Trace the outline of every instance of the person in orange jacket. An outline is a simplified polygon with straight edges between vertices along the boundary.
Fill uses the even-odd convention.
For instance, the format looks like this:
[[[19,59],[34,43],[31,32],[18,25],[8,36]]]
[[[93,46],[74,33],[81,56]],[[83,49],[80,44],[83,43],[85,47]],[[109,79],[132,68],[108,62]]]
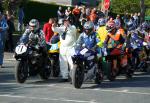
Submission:
[[[108,21],[108,23],[106,24],[106,28],[108,32],[107,37],[105,42],[107,45],[107,47],[110,52],[109,56],[110,55],[112,57],[114,57],[113,64],[113,73],[116,73],[114,74],[115,76],[118,70],[117,65],[117,59],[119,55],[120,55],[122,51],[122,47],[124,43],[125,40],[124,39],[122,35],[122,31],[121,30],[116,28],[115,22],[112,20]]]
[[[75,26],[78,27],[79,25],[79,20],[81,12],[80,8],[76,5],[74,9],[73,8],[72,12],[74,19]]]
[[[89,20],[93,22],[94,24],[97,18],[97,15],[95,10],[93,9],[91,12],[90,17],[89,15]]]

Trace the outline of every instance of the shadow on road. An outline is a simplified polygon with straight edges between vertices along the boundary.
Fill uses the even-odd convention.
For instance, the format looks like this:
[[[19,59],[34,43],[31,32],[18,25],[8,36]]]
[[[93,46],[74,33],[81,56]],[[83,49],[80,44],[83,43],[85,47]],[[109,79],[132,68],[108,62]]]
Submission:
[[[7,72],[0,72],[0,83],[9,83],[15,80],[14,75],[13,73]]]
[[[139,74],[133,75],[135,76],[131,79],[116,79],[116,80],[112,82],[108,81],[104,81],[99,85],[94,85],[90,87],[82,87],[82,89],[88,89],[103,88],[103,89],[110,88],[114,88],[129,87],[139,87],[150,88],[150,74],[148,73],[141,73],[143,74]]]

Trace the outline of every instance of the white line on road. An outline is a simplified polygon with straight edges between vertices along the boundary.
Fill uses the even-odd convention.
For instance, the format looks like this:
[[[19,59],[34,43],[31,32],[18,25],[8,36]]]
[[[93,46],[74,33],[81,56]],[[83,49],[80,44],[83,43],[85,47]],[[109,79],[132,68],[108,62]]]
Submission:
[[[123,90],[119,91],[115,90],[107,90],[99,89],[100,91],[107,92],[120,93],[128,94],[132,94],[145,95],[149,95],[150,97],[150,93],[142,92],[131,92],[128,90]]]
[[[108,92],[117,93],[121,93],[128,94],[132,94],[145,95],[150,95],[150,93],[142,92],[131,92],[128,90],[119,90],[121,91],[117,90],[113,90],[107,89],[108,90],[104,89],[97,88],[95,89],[86,89],[84,90],[97,91]],[[54,86],[58,88],[70,89],[74,89],[76,88],[70,87],[64,87]],[[81,90],[82,90],[82,89],[81,88]]]
[[[39,100],[43,100],[56,101],[68,102],[81,103],[97,103],[94,101],[86,101],[76,100],[66,99],[62,98],[58,99],[52,98],[43,98],[37,97],[33,97],[29,96],[31,97],[26,96],[22,96],[16,95],[17,96],[13,95],[0,95],[0,97],[7,97],[14,98],[18,98],[27,99],[25,98],[30,99]]]
[[[0,85],[14,85],[19,83],[0,83]]]
[[[116,93],[131,94],[146,95],[150,95],[150,93],[146,92],[138,92],[134,91],[132,92],[126,89],[124,90],[116,90],[106,89],[97,88],[93,89],[83,89],[85,90],[94,91],[109,92]],[[49,87],[63,89],[70,89],[77,90],[75,88],[71,86],[72,87],[68,87],[64,86],[66,87],[58,86],[55,84],[46,85],[42,84],[41,85],[33,84],[23,84],[22,87],[13,88],[16,90],[22,88],[34,87],[32,86],[37,87]],[[17,84],[19,83],[0,83],[0,85],[8,85]],[[81,89],[82,91],[82,88]]]
[[[4,61],[15,61],[17,60],[13,58],[11,59],[4,59]]]

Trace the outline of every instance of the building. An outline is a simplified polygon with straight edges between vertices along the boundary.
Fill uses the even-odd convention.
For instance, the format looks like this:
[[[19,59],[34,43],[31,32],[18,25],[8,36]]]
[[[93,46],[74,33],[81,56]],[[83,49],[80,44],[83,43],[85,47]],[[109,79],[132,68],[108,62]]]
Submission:
[[[100,1],[102,0],[32,0],[35,1],[47,3],[53,3],[61,5],[66,5],[70,6],[80,4],[85,4],[89,6],[96,6],[99,2]]]
[[[89,6],[97,6],[101,0],[71,0],[72,2],[71,1],[72,5],[81,4],[85,4]]]

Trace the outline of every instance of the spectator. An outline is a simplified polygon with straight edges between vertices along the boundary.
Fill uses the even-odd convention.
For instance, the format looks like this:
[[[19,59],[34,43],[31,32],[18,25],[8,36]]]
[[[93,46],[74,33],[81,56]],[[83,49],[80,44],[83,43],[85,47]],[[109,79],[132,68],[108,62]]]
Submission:
[[[54,23],[52,27],[52,28],[54,32],[56,32],[60,34],[60,53],[59,57],[60,63],[60,69],[62,77],[62,81],[68,81],[68,73],[69,71],[68,70],[70,66],[70,70],[74,69],[73,68],[73,62],[71,57],[72,53],[71,49],[72,49],[74,44],[76,41],[76,31],[77,31],[75,26],[70,24],[70,22],[68,18],[67,17],[64,21],[64,25],[60,27],[56,27]],[[68,66],[69,63],[69,67]]]
[[[62,7],[59,7],[58,12],[57,10],[58,23],[58,24],[62,24],[65,14],[64,13]]]
[[[54,32],[52,30],[52,24],[54,23],[54,19],[50,18],[48,22],[45,24],[44,25],[43,30],[46,42],[46,43],[50,42],[52,35],[53,37]]]
[[[124,27],[127,28],[127,24],[129,20],[129,16],[127,12],[122,18],[123,19]]]
[[[70,17],[72,12],[70,8],[71,7],[68,7],[65,12],[65,16],[68,17]]]
[[[133,16],[136,27],[137,28],[139,24],[138,23],[139,20],[137,12],[136,14],[135,12],[134,16]]]
[[[121,26],[121,22],[120,15],[117,15],[116,19],[114,20],[115,22],[116,28],[120,28]]]
[[[134,18],[132,17],[130,17],[128,22],[127,23],[127,31],[131,31],[136,29],[134,21]]]
[[[101,10],[97,10],[97,14],[98,18],[104,18],[105,16],[105,15]]]
[[[139,17],[138,23],[140,26],[140,22],[141,18],[140,20],[141,16],[141,15],[142,14],[138,13],[138,19]]]
[[[72,12],[70,7],[68,7],[65,12],[65,16],[67,19],[67,16],[70,20],[71,24],[73,24],[73,19]]]
[[[9,27],[7,33],[8,35],[6,36],[8,36],[6,40],[6,49],[8,49],[8,51],[13,52],[14,47],[13,42],[14,44],[13,39],[13,32],[15,31],[14,20],[14,16],[12,15],[11,14],[8,10],[6,13],[7,23]]]
[[[86,21],[87,17],[86,19],[86,12],[85,8],[82,8],[80,18],[81,25],[83,26]]]
[[[0,67],[1,69],[3,64],[4,50],[5,38],[6,32],[8,28],[7,22],[4,17],[4,16],[0,11]]]
[[[93,22],[95,24],[97,18],[96,9],[93,9],[91,12],[90,17],[89,15],[89,20]]]
[[[23,25],[24,14],[23,7],[22,5],[19,6],[18,15],[18,31],[22,31]]]
[[[72,12],[74,19],[75,26],[78,27],[79,25],[79,20],[81,12],[78,6],[76,4],[76,6],[73,10]]]
[[[86,15],[87,17],[90,16],[90,11],[91,13],[90,8],[86,8]]]

